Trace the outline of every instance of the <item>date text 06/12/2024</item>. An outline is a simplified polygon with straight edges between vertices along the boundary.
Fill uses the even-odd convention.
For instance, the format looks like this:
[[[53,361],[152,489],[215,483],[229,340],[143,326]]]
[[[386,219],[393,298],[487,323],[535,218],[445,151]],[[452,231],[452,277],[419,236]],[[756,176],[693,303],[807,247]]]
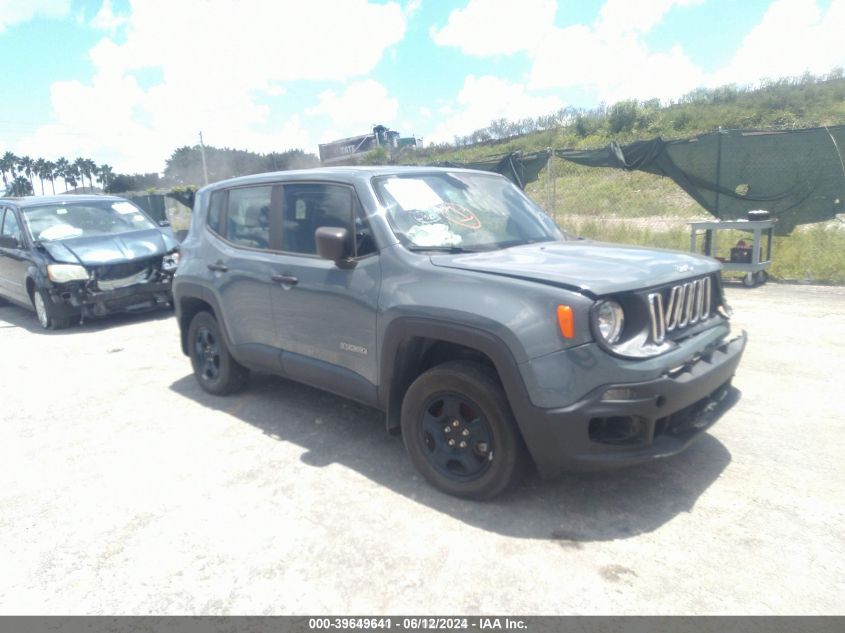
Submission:
[[[376,630],[381,629],[388,630],[393,628],[407,630],[440,630],[444,629],[465,630],[473,629],[484,630],[523,630],[528,627],[523,620],[511,618],[488,617],[466,618],[432,617],[411,617],[396,619],[385,617],[376,618],[356,617],[345,617],[341,618],[310,618],[308,624],[309,630]]]

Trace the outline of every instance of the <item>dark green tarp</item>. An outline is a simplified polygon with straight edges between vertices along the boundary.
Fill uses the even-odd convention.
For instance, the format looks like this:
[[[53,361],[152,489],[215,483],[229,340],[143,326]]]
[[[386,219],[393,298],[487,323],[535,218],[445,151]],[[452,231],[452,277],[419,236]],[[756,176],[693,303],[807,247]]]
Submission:
[[[737,130],[715,132],[684,140],[666,141],[659,138],[621,146],[615,143],[605,148],[589,151],[556,150],[557,156],[583,165],[635,169],[671,178],[704,208],[720,219],[742,219],[751,210],[766,209],[778,220],[776,231],[782,234],[790,233],[796,225],[832,219],[837,213],[845,213],[845,125],[818,128],[782,131]]]
[[[117,194],[132,201],[143,209],[157,222],[167,221],[165,198],[173,198],[192,210],[195,194],[195,190],[191,189],[180,189],[178,190],[160,190],[152,192],[126,192]]]
[[[496,172],[506,177],[523,190],[527,184],[537,180],[540,171],[546,166],[549,156],[547,151],[526,154],[519,152],[512,152],[475,161],[460,162],[454,161],[432,163],[432,166],[465,168]]]

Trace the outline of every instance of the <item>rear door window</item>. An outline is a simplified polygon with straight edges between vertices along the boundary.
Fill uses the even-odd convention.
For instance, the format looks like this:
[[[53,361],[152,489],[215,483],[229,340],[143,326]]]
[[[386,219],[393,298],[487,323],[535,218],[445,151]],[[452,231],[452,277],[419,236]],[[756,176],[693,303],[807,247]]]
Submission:
[[[271,249],[270,224],[270,212],[272,205],[272,186],[257,186],[255,187],[243,187],[229,190],[226,218],[226,238],[231,242],[240,246],[257,249]]]
[[[16,215],[12,209],[7,208],[3,214],[2,227],[0,227],[0,235],[15,238],[19,243],[22,241],[20,227]]]

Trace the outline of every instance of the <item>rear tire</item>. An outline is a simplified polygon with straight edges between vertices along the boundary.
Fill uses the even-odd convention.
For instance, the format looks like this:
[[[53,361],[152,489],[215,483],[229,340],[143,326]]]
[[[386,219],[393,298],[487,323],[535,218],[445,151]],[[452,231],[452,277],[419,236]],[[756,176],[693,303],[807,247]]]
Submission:
[[[450,495],[477,500],[489,499],[516,485],[524,472],[527,459],[525,449],[505,394],[494,373],[478,363],[466,361],[450,361],[426,371],[415,380],[406,392],[402,405],[401,424],[404,444],[413,464],[433,486]]]
[[[232,357],[221,333],[218,323],[211,313],[203,311],[196,314],[191,321],[188,332],[188,348],[195,376],[203,390],[215,395],[227,395],[239,391],[246,385],[250,372]]]
[[[67,328],[70,324],[70,319],[57,317],[54,305],[47,292],[39,288],[34,288],[31,297],[39,324],[46,330],[57,330]]]

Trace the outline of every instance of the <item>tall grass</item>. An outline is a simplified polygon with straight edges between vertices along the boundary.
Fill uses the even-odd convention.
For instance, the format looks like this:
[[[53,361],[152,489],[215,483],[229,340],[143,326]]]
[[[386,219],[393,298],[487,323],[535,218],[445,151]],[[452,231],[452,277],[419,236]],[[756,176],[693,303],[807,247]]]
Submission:
[[[797,281],[845,284],[845,223],[837,219],[831,222],[799,227],[790,236],[774,236],[772,250],[772,265],[768,271],[771,278],[784,281]],[[690,244],[690,231],[681,224],[664,230],[640,226],[629,223],[615,223],[605,220],[596,220],[581,216],[559,216],[558,223],[578,235],[602,241],[689,251]],[[751,242],[751,234],[746,232],[727,230],[718,232],[716,255],[729,259],[730,250],[740,239]],[[701,238],[697,241],[700,248]],[[729,276],[735,273],[725,273]]]

